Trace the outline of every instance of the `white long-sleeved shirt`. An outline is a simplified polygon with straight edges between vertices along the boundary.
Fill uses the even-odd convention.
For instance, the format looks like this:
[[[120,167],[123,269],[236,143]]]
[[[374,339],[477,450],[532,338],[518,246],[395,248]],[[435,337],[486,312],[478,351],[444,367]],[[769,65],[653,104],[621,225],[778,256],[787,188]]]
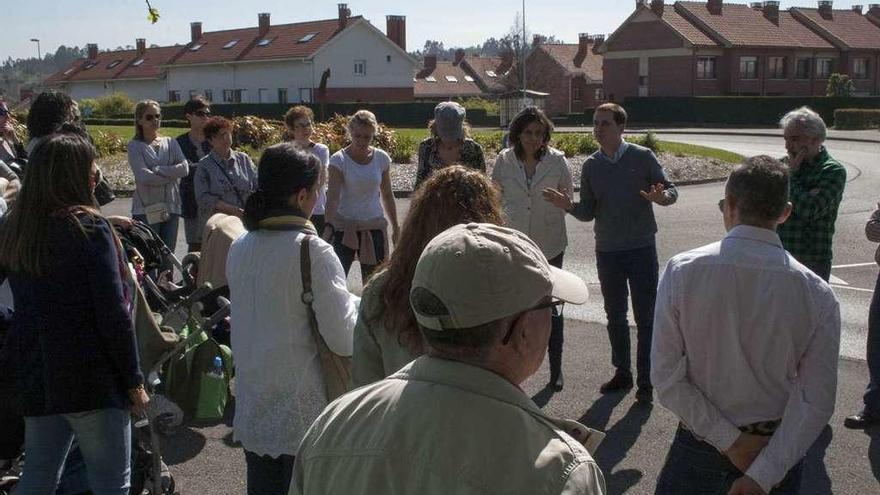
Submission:
[[[305,236],[302,232],[260,230],[247,233],[233,242],[227,258],[226,273],[230,289],[232,328],[231,341],[236,367],[236,413],[234,423],[234,436],[248,450],[257,454],[277,457],[282,454],[294,455],[306,431],[327,404],[318,350],[311,332],[306,305],[301,300],[303,289],[300,266],[300,245]],[[359,298],[349,293],[342,267],[331,246],[320,239],[312,239],[310,247],[313,305],[321,335],[334,353],[344,356],[352,355],[353,331],[357,318]]]
[[[670,410],[697,436],[725,452],[740,434],[739,426],[782,418],[780,426],[746,473],[768,493],[805,454],[833,413],[836,392],[840,328],[839,303],[828,285],[784,250],[776,232],[740,224],[729,231],[723,240],[673,257],[668,263],[658,289],[654,324],[651,377],[661,404]]]

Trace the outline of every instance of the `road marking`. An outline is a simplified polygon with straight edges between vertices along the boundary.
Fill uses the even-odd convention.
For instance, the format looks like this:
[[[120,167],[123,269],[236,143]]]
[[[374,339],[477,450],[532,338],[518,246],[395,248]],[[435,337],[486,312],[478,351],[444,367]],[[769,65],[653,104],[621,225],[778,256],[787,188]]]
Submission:
[[[872,266],[876,265],[876,262],[869,262],[867,263],[858,263],[854,264],[842,265],[833,266],[832,269],[854,268],[861,267]]]
[[[832,274],[831,274],[829,279],[829,283],[832,285],[838,285],[849,286],[850,284],[836,276]]]
[[[833,284],[832,282],[831,287],[835,288],[852,290],[861,292],[872,293],[875,291],[867,289],[866,289],[848,286]]]

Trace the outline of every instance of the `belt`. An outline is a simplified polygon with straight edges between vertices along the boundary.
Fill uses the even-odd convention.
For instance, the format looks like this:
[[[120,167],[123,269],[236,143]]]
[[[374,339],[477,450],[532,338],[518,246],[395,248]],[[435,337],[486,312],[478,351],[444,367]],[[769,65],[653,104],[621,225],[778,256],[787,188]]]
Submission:
[[[772,436],[780,424],[782,419],[777,419],[775,420],[761,421],[737,427],[743,433],[761,436]],[[682,422],[678,422],[680,427],[693,433],[693,431]]]

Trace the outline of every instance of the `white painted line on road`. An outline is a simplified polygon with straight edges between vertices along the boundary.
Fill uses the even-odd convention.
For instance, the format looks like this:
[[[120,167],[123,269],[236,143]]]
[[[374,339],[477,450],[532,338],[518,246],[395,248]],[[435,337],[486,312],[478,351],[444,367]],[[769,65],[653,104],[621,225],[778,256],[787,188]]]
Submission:
[[[831,274],[829,279],[829,283],[832,285],[837,285],[850,286],[847,282],[832,274]]]
[[[833,266],[832,269],[854,268],[861,267],[872,266],[876,265],[876,262],[869,262],[867,263],[858,263],[854,264],[842,265]]]
[[[852,290],[862,292],[871,293],[875,292],[873,290],[860,288],[841,285],[837,285],[832,283],[833,284],[828,284],[835,288]]]

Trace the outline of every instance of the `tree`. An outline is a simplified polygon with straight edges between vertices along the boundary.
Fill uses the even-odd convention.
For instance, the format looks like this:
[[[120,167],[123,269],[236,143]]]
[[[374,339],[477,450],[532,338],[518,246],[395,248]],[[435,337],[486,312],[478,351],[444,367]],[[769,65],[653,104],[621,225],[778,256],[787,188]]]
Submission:
[[[855,85],[849,75],[837,73],[832,73],[829,78],[826,90],[826,96],[851,97],[855,90]]]

